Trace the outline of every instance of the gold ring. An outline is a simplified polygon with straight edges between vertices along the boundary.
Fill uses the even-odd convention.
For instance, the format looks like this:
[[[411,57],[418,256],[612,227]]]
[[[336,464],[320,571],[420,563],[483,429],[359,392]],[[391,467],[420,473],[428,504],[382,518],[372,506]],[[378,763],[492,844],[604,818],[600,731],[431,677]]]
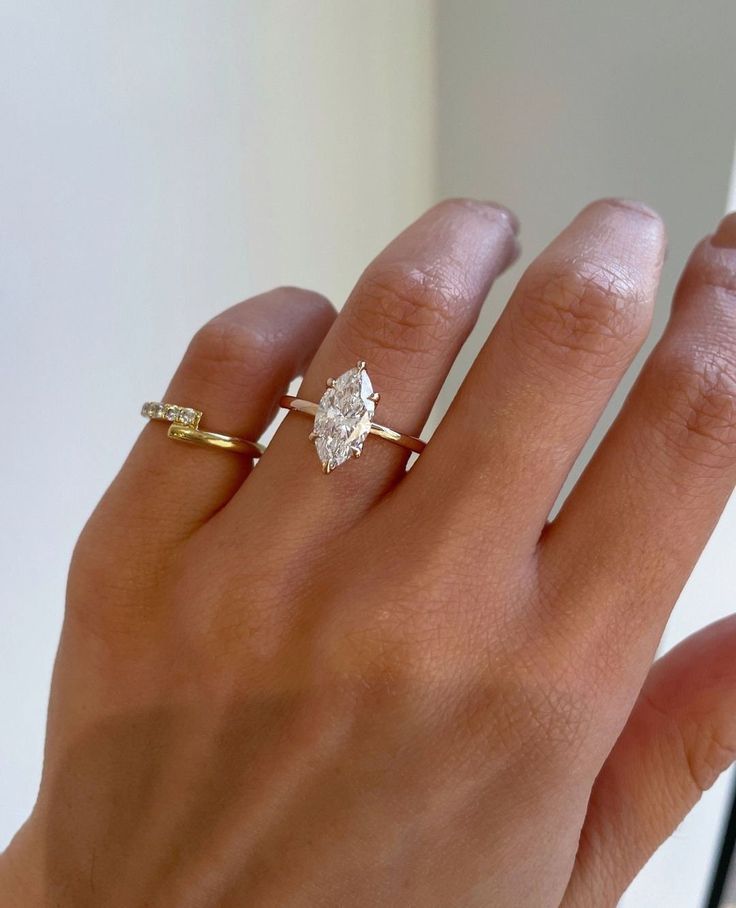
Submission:
[[[426,444],[419,439],[371,421],[381,395],[374,391],[364,362],[360,361],[355,368],[350,369],[338,377],[327,381],[327,389],[318,403],[290,396],[283,396],[279,404],[284,408],[314,416],[314,427],[308,438],[314,442],[324,472],[328,473],[349,459],[360,457],[367,435],[372,434],[421,455]]]
[[[260,457],[264,450],[262,445],[245,439],[199,429],[199,423],[203,416],[202,411],[191,408],[163,402],[145,402],[141,410],[141,415],[151,420],[169,422],[168,437],[176,440],[207,447],[212,447],[244,454],[254,458]]]

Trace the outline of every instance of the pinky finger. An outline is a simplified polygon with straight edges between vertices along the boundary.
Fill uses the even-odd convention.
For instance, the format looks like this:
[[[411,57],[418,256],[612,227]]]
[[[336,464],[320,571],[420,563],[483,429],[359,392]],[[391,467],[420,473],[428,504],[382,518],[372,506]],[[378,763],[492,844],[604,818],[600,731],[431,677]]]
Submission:
[[[256,441],[277,411],[279,396],[285,392],[291,379],[302,373],[332,323],[335,312],[321,295],[294,288],[279,288],[232,307],[198,330],[162,399],[204,411],[204,428]],[[153,576],[169,553],[228,502],[246,478],[251,467],[250,458],[170,441],[164,425],[151,423],[146,425],[128,458],[83,531],[75,553],[75,565],[87,562],[103,567],[103,575],[109,561],[115,575],[121,563],[132,566],[129,570]]]
[[[736,614],[710,626],[692,636],[655,663],[622,734],[600,772],[593,789],[573,873],[562,908],[616,905],[624,890],[660,844],[673,832],[699,798],[736,759]]]

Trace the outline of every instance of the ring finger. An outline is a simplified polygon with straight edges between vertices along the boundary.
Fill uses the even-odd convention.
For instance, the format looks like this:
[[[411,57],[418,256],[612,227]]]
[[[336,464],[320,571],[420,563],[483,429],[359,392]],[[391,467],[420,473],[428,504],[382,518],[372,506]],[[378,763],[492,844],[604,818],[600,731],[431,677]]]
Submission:
[[[451,199],[434,207],[399,236],[367,268],[308,369],[299,396],[316,402],[323,395],[326,379],[336,377],[365,360],[374,388],[382,395],[375,419],[409,436],[419,434],[458,351],[476,321],[477,315],[494,279],[516,257],[515,221],[510,213],[498,205]],[[273,488],[286,500],[310,500],[310,509],[302,520],[327,521],[334,532],[342,521],[352,519],[382,495],[404,471],[408,452],[377,438],[368,439],[361,462],[342,465],[328,478],[321,473],[319,460],[308,438],[311,424],[302,414],[292,414],[285,420],[259,467],[257,481],[247,494],[268,495],[273,506]],[[350,508],[344,506],[349,496]]]
[[[194,337],[165,394],[164,401],[203,411],[201,428],[256,440],[274,416],[279,398],[295,375],[301,373],[335,317],[332,307],[321,295],[294,288],[280,288],[231,307],[201,328]],[[125,537],[119,543],[139,549],[155,559],[160,551],[188,535],[231,498],[252,468],[252,460],[244,455],[180,443],[167,438],[166,426],[152,422],[144,428],[129,457],[90,520],[118,550],[111,537],[119,526],[125,528]],[[140,533],[130,533],[130,527],[140,527]]]

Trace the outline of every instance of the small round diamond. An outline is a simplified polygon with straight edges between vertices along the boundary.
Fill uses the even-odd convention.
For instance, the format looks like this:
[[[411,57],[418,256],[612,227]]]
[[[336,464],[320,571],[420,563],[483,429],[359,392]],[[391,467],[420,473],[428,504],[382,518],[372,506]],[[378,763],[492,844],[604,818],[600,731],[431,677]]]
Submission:
[[[179,414],[179,408],[172,405],[170,405],[165,408],[164,417],[167,421],[173,422],[177,421]]]
[[[178,421],[186,425],[191,425],[195,423],[196,417],[196,413],[193,409],[189,408],[181,408],[179,412]]]

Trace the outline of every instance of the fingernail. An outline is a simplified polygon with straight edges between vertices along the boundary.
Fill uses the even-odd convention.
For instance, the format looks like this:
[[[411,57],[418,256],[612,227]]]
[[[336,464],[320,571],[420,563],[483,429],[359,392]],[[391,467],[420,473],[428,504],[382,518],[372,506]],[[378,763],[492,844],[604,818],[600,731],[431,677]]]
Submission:
[[[515,213],[505,206],[497,202],[489,200],[479,200],[466,197],[460,197],[447,200],[487,215],[493,210],[494,216],[501,214],[512,230],[514,234],[518,234],[520,227],[520,223],[518,218]]]
[[[731,213],[724,217],[721,221],[715,233],[711,238],[711,245],[724,248],[736,248],[736,213]]]
[[[599,200],[599,202],[615,206],[626,209],[653,219],[660,220],[659,214],[650,206],[640,201],[636,200],[618,197],[607,197]]]

